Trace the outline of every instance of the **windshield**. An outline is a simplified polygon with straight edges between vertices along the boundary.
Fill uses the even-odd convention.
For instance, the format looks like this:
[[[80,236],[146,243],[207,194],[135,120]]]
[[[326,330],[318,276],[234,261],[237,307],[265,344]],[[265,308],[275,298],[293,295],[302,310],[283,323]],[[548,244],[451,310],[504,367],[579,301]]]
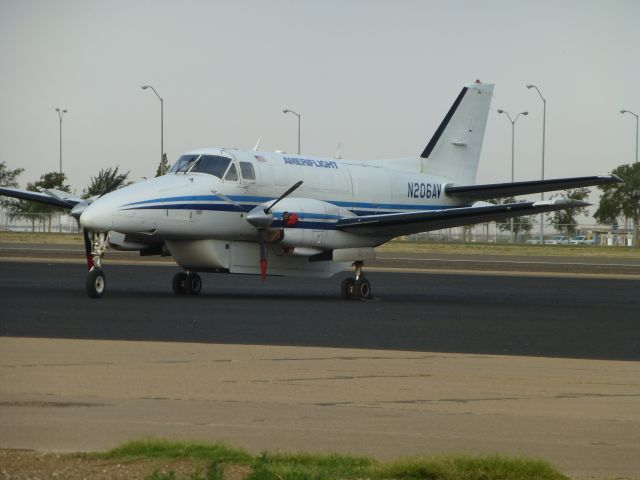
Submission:
[[[168,173],[174,173],[182,171],[185,171],[189,164],[199,157],[199,155],[195,155],[191,154],[192,155],[184,155],[180,156],[178,160],[174,164]]]
[[[212,155],[202,155],[191,169],[190,172],[207,173],[213,175],[219,178],[222,178],[231,160],[225,157]]]
[[[229,158],[215,155],[201,155],[191,154],[189,155],[182,155],[175,163],[168,173],[183,173],[190,172],[205,173],[213,175],[221,179],[231,161]]]

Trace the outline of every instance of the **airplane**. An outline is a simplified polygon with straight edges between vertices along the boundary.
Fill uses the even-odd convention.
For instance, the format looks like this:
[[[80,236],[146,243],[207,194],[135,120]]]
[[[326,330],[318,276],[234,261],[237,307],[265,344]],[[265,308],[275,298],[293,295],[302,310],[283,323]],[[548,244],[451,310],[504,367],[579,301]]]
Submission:
[[[56,189],[33,192],[10,188],[0,188],[1,195],[68,208],[82,226],[88,270],[85,289],[89,298],[101,298],[106,290],[106,278],[101,262],[108,248],[138,252],[142,255],[170,255],[183,270],[173,275],[172,288],[177,295],[196,295],[202,290],[201,272],[244,274],[288,276],[330,277],[353,266],[355,274],[343,280],[340,290],[343,299],[372,299],[372,287],[364,272],[364,262],[375,258],[375,248],[398,236],[590,205],[586,202],[563,199],[491,205],[487,199],[622,182],[616,175],[607,175],[486,184],[474,184],[494,86],[478,81],[464,86],[421,154],[411,158],[360,161],[273,152],[219,148],[206,148],[183,153],[165,175],[136,183],[87,201]]]

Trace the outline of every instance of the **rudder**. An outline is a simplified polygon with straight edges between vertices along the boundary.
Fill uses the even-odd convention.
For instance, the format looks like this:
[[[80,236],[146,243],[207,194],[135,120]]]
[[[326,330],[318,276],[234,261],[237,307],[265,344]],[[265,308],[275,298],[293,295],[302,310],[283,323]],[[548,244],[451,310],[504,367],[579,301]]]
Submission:
[[[477,82],[464,87],[422,153],[422,173],[438,176],[460,184],[474,184],[485,131],[494,85]]]

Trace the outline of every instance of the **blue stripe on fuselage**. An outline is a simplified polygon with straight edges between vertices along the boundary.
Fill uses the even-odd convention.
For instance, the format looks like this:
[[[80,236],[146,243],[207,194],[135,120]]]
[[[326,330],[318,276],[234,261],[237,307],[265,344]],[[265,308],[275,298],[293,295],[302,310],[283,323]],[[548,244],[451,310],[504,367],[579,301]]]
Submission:
[[[236,202],[245,204],[239,206],[228,203],[216,195],[194,195],[157,198],[130,203],[122,206],[121,210],[187,210],[239,212],[246,212],[262,203],[273,200],[275,198],[241,195],[231,195],[227,197]],[[328,203],[347,209],[357,216],[376,215],[413,211],[436,210],[455,208],[455,206],[431,205],[384,204],[364,202],[326,201]],[[341,217],[337,215],[301,212],[297,212],[300,218],[297,228],[321,229],[335,229],[335,224]],[[282,226],[281,216],[285,212],[274,212],[274,227]],[[304,219],[328,220],[325,222],[311,222]],[[149,205],[155,203],[160,205]]]
[[[370,209],[374,211],[367,211],[366,214],[383,213],[382,210],[390,210],[394,211],[385,213],[395,213],[410,210],[438,210],[447,208],[451,208],[454,206],[413,204],[392,204],[365,202],[337,201],[330,200],[323,200],[326,202],[353,211],[355,210]],[[194,196],[187,196],[165,197],[134,202],[122,205],[121,208],[154,203],[167,203],[203,201],[212,202],[216,202],[224,201],[224,199],[215,195],[198,195]],[[265,197],[241,195],[228,195],[228,198],[240,203],[247,203],[246,207],[254,207],[258,204],[273,200],[276,197]],[[157,208],[163,208],[161,205]]]

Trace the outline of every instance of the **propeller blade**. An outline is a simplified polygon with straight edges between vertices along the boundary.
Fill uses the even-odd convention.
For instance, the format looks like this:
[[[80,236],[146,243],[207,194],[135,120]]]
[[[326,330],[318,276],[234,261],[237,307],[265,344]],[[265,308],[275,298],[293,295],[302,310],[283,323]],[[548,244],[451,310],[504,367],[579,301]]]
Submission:
[[[303,184],[303,180],[299,181],[291,187],[277,199],[268,207],[263,211],[268,214],[269,214],[275,205],[285,198],[293,192]]]
[[[262,279],[263,283],[266,281],[267,267],[266,252],[264,236],[262,229],[258,229],[258,240],[260,252],[260,267]]]
[[[88,269],[91,270],[94,266],[93,260],[93,256],[91,254],[92,247],[91,246],[91,242],[89,236],[87,228],[83,228],[83,235],[85,251]]]

